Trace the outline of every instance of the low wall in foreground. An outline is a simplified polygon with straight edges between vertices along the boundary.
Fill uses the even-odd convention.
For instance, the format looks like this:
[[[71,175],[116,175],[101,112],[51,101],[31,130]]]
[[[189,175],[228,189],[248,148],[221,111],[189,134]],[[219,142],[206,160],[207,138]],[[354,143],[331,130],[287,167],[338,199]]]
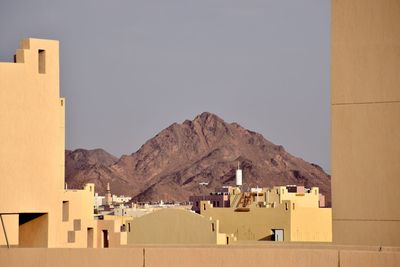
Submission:
[[[93,249],[70,249],[22,248],[0,248],[0,267],[11,267],[51,267],[55,266],[60,267],[69,266],[106,267],[153,267],[157,266],[192,267],[202,266],[219,267],[251,266],[320,267],[359,267],[379,266],[392,267],[400,266],[400,248],[362,247],[342,247],[325,245],[306,246],[286,245],[274,246],[250,246],[226,246],[222,247],[212,246],[139,246],[127,248]]]

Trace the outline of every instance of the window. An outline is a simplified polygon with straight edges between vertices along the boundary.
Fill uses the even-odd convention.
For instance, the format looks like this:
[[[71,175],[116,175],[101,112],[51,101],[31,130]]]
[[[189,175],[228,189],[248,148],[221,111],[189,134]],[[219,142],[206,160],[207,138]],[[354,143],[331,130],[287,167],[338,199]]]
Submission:
[[[75,231],[68,231],[68,243],[74,243],[75,241]]]
[[[81,229],[81,220],[79,219],[74,219],[73,221],[73,225],[74,231],[80,231]]]
[[[87,228],[87,247],[89,248],[93,248],[94,231],[93,228]]]
[[[282,229],[272,229],[272,241],[284,242],[282,241],[284,241],[284,230]]]
[[[216,231],[215,230],[215,226],[214,223],[211,223],[212,228],[212,232]]]
[[[62,222],[63,220],[65,222],[69,220],[69,201],[63,201],[62,208]]]
[[[42,74],[45,74],[46,73],[45,64],[45,50],[39,49],[38,52],[38,72]]]

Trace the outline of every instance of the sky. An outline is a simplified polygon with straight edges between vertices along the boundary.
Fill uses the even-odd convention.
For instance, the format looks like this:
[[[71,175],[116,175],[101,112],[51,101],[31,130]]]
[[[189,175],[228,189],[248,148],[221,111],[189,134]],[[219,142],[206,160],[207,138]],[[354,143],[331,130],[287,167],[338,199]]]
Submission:
[[[134,153],[149,139],[174,122],[180,123],[205,111],[214,113],[228,122],[236,122],[246,128],[260,133],[275,144],[283,145],[287,151],[294,155],[322,166],[326,171],[330,171],[330,0],[112,0],[24,0],[0,0],[0,61],[11,61],[21,39],[28,37],[60,40],[60,52],[61,96],[66,97],[66,149],[87,148],[102,148],[116,156]]]

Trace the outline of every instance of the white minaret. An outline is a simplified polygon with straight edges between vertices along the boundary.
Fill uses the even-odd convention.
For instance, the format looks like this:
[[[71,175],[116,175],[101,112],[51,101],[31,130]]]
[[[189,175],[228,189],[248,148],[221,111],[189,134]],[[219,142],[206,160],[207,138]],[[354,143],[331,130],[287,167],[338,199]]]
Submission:
[[[238,161],[238,166],[236,172],[236,186],[241,186],[242,184],[242,170],[240,168],[239,163]]]
[[[112,203],[112,197],[110,187],[110,185],[111,184],[107,183],[107,189],[105,197],[106,203],[107,205],[111,205]]]

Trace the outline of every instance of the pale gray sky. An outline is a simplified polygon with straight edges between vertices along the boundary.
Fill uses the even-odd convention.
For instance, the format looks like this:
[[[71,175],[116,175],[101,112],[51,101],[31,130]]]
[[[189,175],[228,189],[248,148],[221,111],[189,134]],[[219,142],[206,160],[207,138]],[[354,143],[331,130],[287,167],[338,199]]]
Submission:
[[[65,97],[67,105],[66,140],[68,149],[101,147],[117,156],[134,152],[147,140],[174,122],[181,122],[205,111],[213,112],[229,122],[235,121],[248,129],[259,132],[272,142],[283,145],[289,152],[306,160],[320,164],[327,171],[330,167],[330,0],[243,0],[237,1],[217,0],[45,0],[0,0],[0,61],[11,61],[20,39],[27,37],[58,39],[61,43],[61,95]]]

